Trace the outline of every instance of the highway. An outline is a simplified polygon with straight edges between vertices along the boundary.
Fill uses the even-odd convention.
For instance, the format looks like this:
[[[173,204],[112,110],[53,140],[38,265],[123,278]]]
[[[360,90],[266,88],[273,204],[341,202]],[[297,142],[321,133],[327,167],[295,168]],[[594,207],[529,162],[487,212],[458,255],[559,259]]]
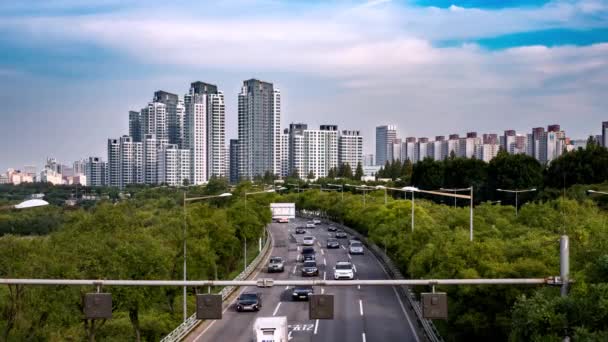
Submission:
[[[236,312],[234,302],[227,304],[221,320],[203,322],[186,337],[185,341],[238,341],[249,342],[253,340],[253,332],[252,327],[256,317],[277,316],[286,316],[288,320],[290,341],[419,341],[424,339],[417,337],[414,328],[414,315],[405,310],[404,299],[400,298],[391,286],[315,287],[315,294],[334,294],[334,320],[308,320],[308,301],[295,302],[291,300],[291,288],[274,286],[270,288],[249,287],[238,289],[239,293],[244,291],[261,293],[263,306],[259,312]],[[273,223],[270,228],[274,241],[270,255],[283,257],[285,261],[285,271],[281,273],[266,273],[266,262],[260,266],[254,278],[301,279],[301,263],[296,260],[301,248],[300,244],[302,237],[311,235],[316,238],[317,263],[319,268],[319,279],[333,279],[333,266],[339,261],[350,261],[355,265],[358,279],[387,279],[387,275],[372,253],[367,251],[364,255],[356,255],[350,256],[347,252],[348,239],[338,239],[341,245],[339,249],[326,249],[326,239],[334,234],[327,231],[327,224],[318,225],[313,229],[308,229],[306,234],[295,234],[295,226],[305,226],[306,220],[296,219],[287,224]]]

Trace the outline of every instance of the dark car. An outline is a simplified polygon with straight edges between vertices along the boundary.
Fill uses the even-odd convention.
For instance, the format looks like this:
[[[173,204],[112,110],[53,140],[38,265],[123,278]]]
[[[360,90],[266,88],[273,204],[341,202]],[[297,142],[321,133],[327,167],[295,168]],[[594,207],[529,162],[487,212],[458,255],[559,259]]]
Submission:
[[[301,273],[302,273],[302,276],[318,276],[319,272],[316,262],[317,261],[305,261],[304,262]]]
[[[342,238],[346,238],[348,237],[347,233],[341,230],[340,230],[335,233],[335,238],[342,239]]]
[[[306,232],[305,228],[303,227],[298,227],[295,229],[295,233],[298,234],[305,234]]]
[[[245,292],[240,295],[237,300],[236,307],[237,312],[247,311],[259,311],[262,306],[261,298],[259,294],[255,293]]]
[[[309,300],[309,296],[315,293],[312,287],[313,286],[296,286],[293,290],[292,295],[292,299],[295,300]]]
[[[316,259],[316,253],[313,247],[304,247],[302,250],[302,261],[315,261]]]
[[[340,245],[338,241],[334,238],[330,238],[327,240],[326,247],[329,249],[336,248],[340,248]]]
[[[335,226],[331,225],[329,226],[328,227],[328,231],[332,232],[336,232],[337,230],[337,228]]]

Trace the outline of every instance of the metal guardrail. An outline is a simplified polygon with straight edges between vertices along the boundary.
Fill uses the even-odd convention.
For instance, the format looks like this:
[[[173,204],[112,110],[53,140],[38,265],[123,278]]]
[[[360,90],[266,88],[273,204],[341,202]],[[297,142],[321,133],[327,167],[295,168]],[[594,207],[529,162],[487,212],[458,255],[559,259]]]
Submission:
[[[409,286],[394,286],[397,290],[406,300],[408,305],[414,312],[419,325],[428,340],[432,342],[442,342],[444,341],[432,321],[423,318],[421,305],[413,292]],[[360,239],[376,257],[380,262],[388,273],[391,278],[396,279],[405,279],[405,278],[389,257],[376,245],[368,240],[367,238],[355,230],[342,224],[333,222],[332,224],[341,228]],[[296,214],[305,218],[317,217],[328,220],[332,219],[323,213],[317,212],[318,213],[303,212],[301,211]]]
[[[189,317],[186,321],[182,322],[179,326],[159,341],[164,342],[176,342],[180,341],[190,333],[196,326],[203,321],[196,319],[196,313]],[[266,229],[268,238],[265,243],[261,251],[252,262],[248,265],[246,269],[233,279],[235,280],[245,280],[251,276],[254,270],[258,267],[260,262],[264,259],[269,251],[273,241],[272,235],[267,227]],[[220,292],[223,302],[238,288],[234,286],[225,286]]]

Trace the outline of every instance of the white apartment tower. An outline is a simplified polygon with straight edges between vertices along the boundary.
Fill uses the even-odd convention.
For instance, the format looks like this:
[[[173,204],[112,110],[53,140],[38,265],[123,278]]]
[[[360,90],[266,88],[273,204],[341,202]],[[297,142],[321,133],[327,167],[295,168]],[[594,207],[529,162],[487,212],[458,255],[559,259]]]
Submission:
[[[219,91],[216,85],[198,81],[192,83],[188,97],[199,96],[199,102],[204,102],[205,130],[206,170],[204,183],[213,176],[220,177],[225,177],[227,168],[227,159],[225,142],[225,104],[223,92]],[[188,117],[189,110],[186,110],[187,126],[194,121],[191,117]],[[190,126],[186,131],[186,135],[197,134]],[[192,159],[193,163],[193,167],[197,167],[198,160]]]
[[[185,95],[185,107],[186,111],[185,120],[185,145],[190,151],[190,159],[191,165],[190,180],[192,184],[197,185],[207,183],[207,114],[208,110],[206,94],[194,94]]]
[[[304,130],[304,172],[300,173],[300,177],[305,178],[311,172],[315,175],[315,179],[321,177],[326,177],[330,168],[337,168],[338,164],[338,133],[337,126],[333,125],[321,125],[319,130]]]
[[[285,129],[283,133],[281,135],[281,172],[280,174],[282,178],[287,177],[289,174],[289,129]]]
[[[280,91],[274,88],[273,84],[253,79],[243,81],[243,86],[238,97],[238,105],[239,177],[246,179],[251,179],[256,176],[262,176],[268,171],[274,174],[280,174],[281,164],[281,156],[280,103]]]
[[[171,186],[180,186],[184,184],[184,180],[189,180],[191,170],[190,159],[190,151],[186,149],[179,149],[178,144],[168,144],[160,147],[158,152],[159,156],[158,161],[158,182],[164,184]]]
[[[297,171],[298,175],[303,178],[307,175],[303,172],[305,172],[304,137],[304,131],[307,130],[307,125],[303,123],[293,123],[289,125],[289,145],[288,149],[289,159],[289,174],[292,174]]]
[[[352,170],[354,171],[360,163],[362,167],[363,165],[362,154],[363,156],[363,138],[358,130],[343,130],[340,135],[338,139],[338,165],[346,164],[350,165]]]
[[[107,150],[108,155],[107,160],[107,176],[108,180],[107,185],[113,187],[120,187],[121,182],[120,181],[121,170],[120,157],[120,143],[118,139],[108,139]]]
[[[102,159],[98,157],[89,157],[85,164],[85,173],[88,185],[93,187],[106,186],[106,163],[102,161]]]

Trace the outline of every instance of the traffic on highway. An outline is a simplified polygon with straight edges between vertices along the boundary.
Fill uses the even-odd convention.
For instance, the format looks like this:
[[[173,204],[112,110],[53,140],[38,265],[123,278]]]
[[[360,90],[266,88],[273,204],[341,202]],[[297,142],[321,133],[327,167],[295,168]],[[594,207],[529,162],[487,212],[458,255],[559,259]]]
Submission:
[[[393,287],[350,286],[339,287],[323,286],[311,286],[281,287],[276,286],[269,288],[245,287],[238,289],[238,295],[225,305],[222,320],[205,321],[192,331],[185,341],[256,341],[256,336],[266,335],[265,325],[276,325],[277,331],[284,332],[283,324],[287,325],[286,333],[288,341],[419,341],[414,328],[414,316],[405,309],[404,301]],[[387,275],[381,265],[360,241],[346,232],[319,220],[292,219],[289,223],[272,223],[270,230],[274,241],[269,256],[258,268],[254,278],[271,278],[279,280],[298,279],[349,279],[387,279]],[[309,320],[308,296],[312,294],[334,294],[334,320]]]

